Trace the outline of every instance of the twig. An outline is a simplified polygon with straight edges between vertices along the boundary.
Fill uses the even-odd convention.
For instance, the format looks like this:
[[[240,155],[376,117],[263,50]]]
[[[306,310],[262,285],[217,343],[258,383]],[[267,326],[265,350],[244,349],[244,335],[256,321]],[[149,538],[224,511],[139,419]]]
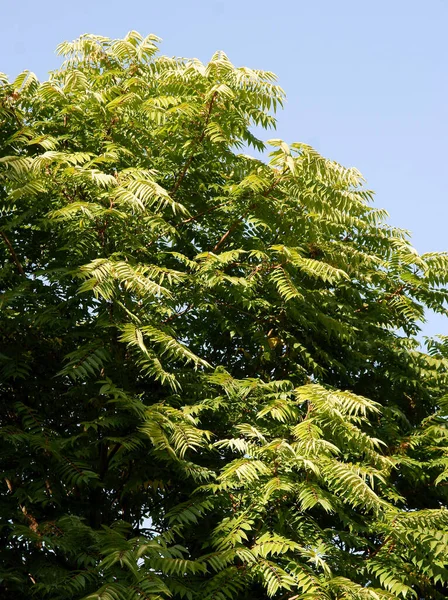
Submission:
[[[17,255],[10,241],[6,235],[3,231],[0,231],[0,234],[9,250],[9,251],[14,262],[17,267],[18,270],[21,275],[25,276],[25,272],[22,265],[19,260]]]

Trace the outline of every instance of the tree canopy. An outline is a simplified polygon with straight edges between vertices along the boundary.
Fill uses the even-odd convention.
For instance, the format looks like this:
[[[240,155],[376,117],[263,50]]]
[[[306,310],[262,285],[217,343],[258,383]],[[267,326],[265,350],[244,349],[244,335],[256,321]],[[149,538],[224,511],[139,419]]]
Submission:
[[[87,34],[58,48],[66,61],[41,84],[31,72],[0,80],[0,462],[0,591],[14,599],[195,600],[445,598],[448,579],[448,429],[448,336],[421,343],[420,326],[427,308],[445,315],[448,296],[448,253],[417,254],[406,232],[388,225],[386,212],[376,207],[360,173],[323,157],[307,144],[258,139],[257,132],[275,127],[275,111],[283,105],[284,93],[272,73],[235,67],[223,52],[217,52],[208,63],[160,55],[157,37],[130,32],[122,41]]]

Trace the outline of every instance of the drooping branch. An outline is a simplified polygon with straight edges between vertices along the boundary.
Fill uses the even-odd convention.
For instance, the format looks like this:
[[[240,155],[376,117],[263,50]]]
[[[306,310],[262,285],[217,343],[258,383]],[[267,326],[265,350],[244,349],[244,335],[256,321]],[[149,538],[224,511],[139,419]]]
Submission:
[[[0,230],[0,234],[4,241],[16,266],[18,270],[21,275],[25,276],[25,272],[21,263],[13,247],[11,242],[7,236],[4,232]]]

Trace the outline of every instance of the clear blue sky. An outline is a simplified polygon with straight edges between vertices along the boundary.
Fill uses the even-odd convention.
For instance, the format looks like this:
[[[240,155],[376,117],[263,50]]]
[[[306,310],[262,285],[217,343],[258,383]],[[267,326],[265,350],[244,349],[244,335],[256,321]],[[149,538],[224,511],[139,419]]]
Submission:
[[[448,196],[446,182],[448,163],[448,0],[285,0],[278,2],[263,0],[120,0],[79,0],[70,4],[59,0],[23,0],[15,2],[3,0],[0,28],[0,69],[12,77],[27,67],[42,78],[60,62],[53,52],[58,43],[86,32],[121,38],[130,29],[163,37],[162,52],[169,55],[197,57],[205,62],[217,49],[224,50],[235,64],[275,71],[289,98],[285,109],[278,117],[277,137],[310,143],[323,154],[348,166],[356,166],[368,180],[368,185],[376,191],[376,203],[390,212],[392,224],[411,230],[413,243],[420,252],[448,250]],[[426,333],[448,332],[445,322],[431,318]]]

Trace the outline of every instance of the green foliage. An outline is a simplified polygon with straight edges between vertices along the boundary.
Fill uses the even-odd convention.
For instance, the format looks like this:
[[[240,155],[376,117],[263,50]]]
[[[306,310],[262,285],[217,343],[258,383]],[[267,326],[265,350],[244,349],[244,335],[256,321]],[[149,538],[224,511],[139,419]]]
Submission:
[[[11,82],[0,76],[0,463],[3,475],[0,496],[0,592],[18,600],[165,600],[343,599],[445,598],[448,579],[448,432],[448,339],[428,340],[424,351],[418,341],[419,325],[427,308],[446,315],[448,260],[447,254],[417,255],[405,232],[387,225],[387,213],[371,206],[372,197],[359,172],[325,159],[308,145],[271,140],[269,160],[239,153],[266,148],[252,131],[276,126],[274,114],[285,98],[272,73],[235,67],[221,51],[207,63],[158,55],[158,38],[130,32],[123,41],[88,35],[58,47],[66,62],[43,83],[27,71]]]

